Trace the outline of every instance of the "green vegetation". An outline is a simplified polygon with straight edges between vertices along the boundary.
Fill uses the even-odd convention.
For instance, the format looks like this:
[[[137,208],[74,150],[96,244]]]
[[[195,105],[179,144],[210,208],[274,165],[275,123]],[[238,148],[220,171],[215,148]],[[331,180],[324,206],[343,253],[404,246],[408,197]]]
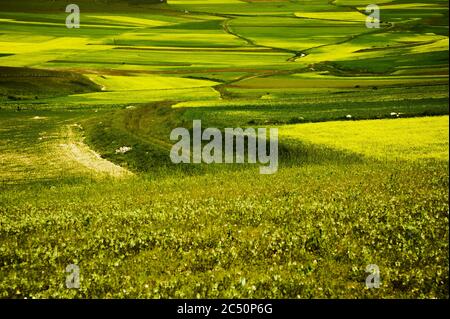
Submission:
[[[95,91],[100,91],[100,86],[77,73],[45,70],[37,69],[7,67],[0,67],[0,99],[15,100],[13,101],[34,99],[38,100],[39,98],[84,93]]]
[[[381,0],[381,29],[365,28],[365,6],[371,1],[353,0],[274,1],[204,0],[188,1],[80,0],[81,29],[66,29],[64,8],[70,1],[0,1],[0,262],[0,298],[449,298],[448,114],[448,2],[439,0],[417,3],[410,0]],[[278,127],[280,171],[272,175],[259,175],[258,166],[249,164],[177,165],[170,163],[170,132],[177,127],[192,128],[192,120],[201,119],[203,127]],[[79,264],[81,272],[81,289],[65,288],[66,265]],[[377,264],[382,272],[380,289],[365,288],[366,265]]]

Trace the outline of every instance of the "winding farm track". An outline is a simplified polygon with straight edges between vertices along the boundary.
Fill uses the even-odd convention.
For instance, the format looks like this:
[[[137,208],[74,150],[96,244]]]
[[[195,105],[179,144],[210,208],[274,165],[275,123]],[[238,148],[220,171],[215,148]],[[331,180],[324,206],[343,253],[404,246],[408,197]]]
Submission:
[[[104,174],[115,177],[123,177],[132,176],[133,173],[124,168],[104,159],[97,153],[91,149],[83,142],[83,138],[75,130],[82,128],[77,124],[65,125],[64,139],[64,143],[61,143],[60,146],[64,152],[64,154],[69,160],[74,161],[88,169],[96,172],[97,173]]]
[[[48,113],[44,115],[30,117],[27,112],[23,112],[8,120],[2,119],[0,133],[0,163],[2,167],[0,171],[0,184],[25,184],[40,181],[44,182],[69,177],[78,177],[103,178],[107,177],[118,178],[132,177],[133,173],[101,157],[84,143],[82,127],[74,122],[84,117],[69,119],[61,119],[56,115]]]

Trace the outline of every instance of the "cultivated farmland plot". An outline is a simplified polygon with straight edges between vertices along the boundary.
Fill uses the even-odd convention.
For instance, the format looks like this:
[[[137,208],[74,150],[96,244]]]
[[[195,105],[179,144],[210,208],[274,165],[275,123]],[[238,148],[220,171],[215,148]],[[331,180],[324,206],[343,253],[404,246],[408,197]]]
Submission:
[[[73,0],[0,1],[0,298],[449,298],[449,206],[448,1],[439,0],[416,2],[412,0],[312,0],[308,1],[206,0]],[[208,138],[198,144],[204,162],[175,163],[170,159],[175,142],[172,131],[179,127],[195,140],[194,121],[201,121],[202,128],[217,128],[216,145],[226,145],[226,128],[258,129],[277,130],[276,171],[271,174],[259,174],[260,162],[251,162],[251,135],[241,139],[245,145],[241,164],[238,157],[222,161],[222,150],[214,147],[215,162],[207,165]],[[368,28],[366,6],[377,4],[381,15],[376,28]],[[70,2],[79,5],[79,27],[69,27],[71,11],[65,12]],[[376,264],[380,281],[371,286],[366,268]],[[75,284],[66,278],[73,268],[77,273]],[[276,138],[259,143],[269,147]],[[195,141],[188,154],[195,154]]]

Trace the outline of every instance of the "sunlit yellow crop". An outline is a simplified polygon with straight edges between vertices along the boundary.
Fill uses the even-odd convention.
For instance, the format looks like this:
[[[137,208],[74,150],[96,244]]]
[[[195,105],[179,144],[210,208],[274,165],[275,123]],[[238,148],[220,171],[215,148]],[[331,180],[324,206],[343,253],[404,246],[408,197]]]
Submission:
[[[153,75],[151,76],[104,76],[90,75],[89,78],[95,82],[103,86],[105,91],[116,91],[139,90],[151,90],[174,89],[208,87],[216,84],[216,82],[205,80],[190,79],[178,77],[162,76]]]
[[[341,150],[353,152],[372,157],[389,160],[402,159],[410,160],[425,159],[431,159],[448,160],[449,144],[449,116],[433,117],[398,119],[329,122],[292,125],[280,128],[280,135],[282,139],[291,138],[309,143],[318,144]]]
[[[366,20],[366,16],[363,14],[359,12],[353,11],[349,12],[297,12],[294,14],[298,17],[303,18],[318,19],[331,20],[354,21],[360,22]]]

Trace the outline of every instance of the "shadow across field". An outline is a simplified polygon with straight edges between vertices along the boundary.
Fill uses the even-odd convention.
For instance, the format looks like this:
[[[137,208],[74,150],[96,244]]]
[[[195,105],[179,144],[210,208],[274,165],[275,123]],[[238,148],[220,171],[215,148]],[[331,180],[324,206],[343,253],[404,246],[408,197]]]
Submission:
[[[36,100],[40,98],[44,98],[62,96],[73,94],[96,92],[101,91],[101,87],[84,76],[80,74],[72,72],[29,68],[0,66],[0,100],[12,101],[29,100]]]
[[[173,174],[181,174],[194,175],[226,170],[256,169],[261,164],[173,164],[170,160],[170,151],[175,141],[170,141],[169,137],[172,129],[179,127],[187,128],[192,133],[192,122],[185,120],[183,116],[185,109],[172,109],[169,102],[165,105],[159,104],[142,105],[135,108],[118,110],[104,115],[100,118],[91,119],[83,123],[86,133],[86,142],[105,158],[115,163],[138,173],[167,176]],[[279,145],[279,167],[299,166],[303,165],[332,163],[337,164],[347,164],[359,163],[363,161],[363,156],[354,153],[336,150],[327,147],[288,140],[280,140]],[[115,150],[125,146],[132,149],[128,152],[123,154]],[[207,120],[201,124],[203,129],[209,127]],[[247,154],[247,147],[244,153]]]

